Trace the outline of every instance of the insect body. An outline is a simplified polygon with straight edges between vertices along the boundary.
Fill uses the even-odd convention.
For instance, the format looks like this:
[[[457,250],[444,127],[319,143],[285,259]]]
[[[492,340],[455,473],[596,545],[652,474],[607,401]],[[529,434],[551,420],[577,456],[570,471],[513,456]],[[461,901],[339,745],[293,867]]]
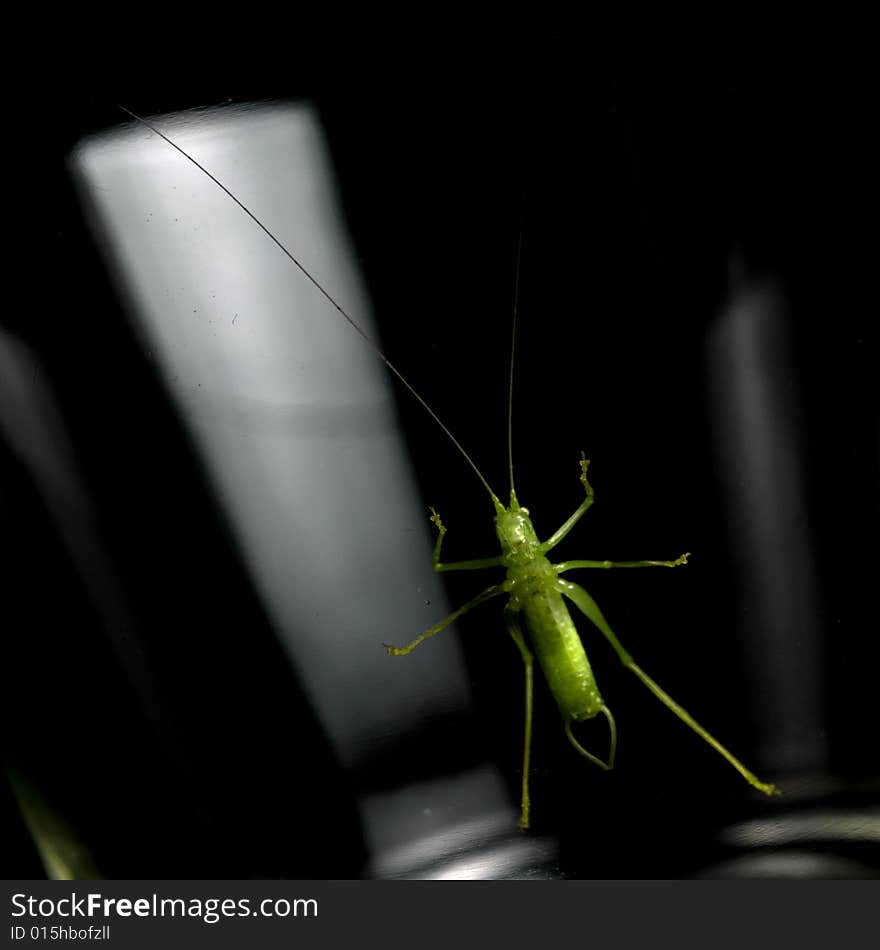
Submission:
[[[570,570],[647,567],[674,567],[687,563],[688,553],[672,561],[617,561],[571,560],[554,564],[545,556],[569,533],[592,504],[595,496],[587,478],[588,461],[582,456],[580,479],[587,496],[577,509],[547,541],[539,541],[526,508],[520,506],[513,487],[508,508],[493,494],[496,532],[503,553],[498,557],[448,563],[439,560],[446,529],[436,512],[431,517],[439,532],[432,563],[436,571],[447,571],[505,567],[507,574],[504,581],[487,589],[403,648],[385,645],[390,655],[404,655],[478,605],[497,596],[509,596],[504,612],[506,626],[520,652],[525,666],[525,721],[520,828],[526,830],[530,822],[529,776],[533,701],[533,663],[535,654],[561,713],[567,738],[579,753],[605,771],[613,767],[617,742],[616,725],[611,711],[602,698],[579,635],[564,600],[568,599],[604,634],[624,665],[665,705],[730,762],[751,785],[768,795],[776,793],[775,785],[761,781],[653,681],[634,661],[611,629],[593,598],[584,588],[560,576]],[[572,733],[572,723],[590,719],[601,713],[607,718],[611,736],[606,761],[583,748]],[[525,632],[519,619],[525,619]]]
[[[213,175],[154,126],[128,112],[192,161],[255,221],[344,318],[425,409],[461,453],[491,497],[495,514],[495,529],[502,553],[494,557],[445,563],[440,560],[446,529],[438,514],[432,510],[431,520],[439,531],[431,562],[437,572],[504,568],[506,576],[403,647],[385,646],[390,655],[405,655],[480,604],[505,595],[504,622],[521,655],[525,669],[525,721],[520,828],[530,827],[529,775],[532,722],[534,660],[535,656],[560,710],[567,737],[577,752],[604,770],[613,768],[617,742],[615,721],[600,692],[566,602],[570,602],[602,632],[621,660],[662,703],[729,761],[751,785],[768,795],[774,793],[774,786],[760,780],[646,675],[622,646],[591,596],[581,587],[562,576],[573,570],[648,567],[673,567],[687,563],[687,553],[671,561],[631,561],[621,562],[576,560],[552,563],[546,555],[569,534],[593,503],[593,491],[587,479],[588,461],[582,456],[580,463],[580,479],[586,498],[549,539],[540,542],[527,509],[519,504],[513,484],[512,449],[508,451],[511,476],[509,505],[505,506],[452,433],[397,369],[309,270]],[[603,759],[584,748],[573,734],[572,725],[601,715],[607,719],[610,735],[607,757]],[[512,399],[508,411],[508,433],[510,442]],[[516,316],[514,312],[513,335],[515,340]],[[513,358],[510,371],[512,393]]]

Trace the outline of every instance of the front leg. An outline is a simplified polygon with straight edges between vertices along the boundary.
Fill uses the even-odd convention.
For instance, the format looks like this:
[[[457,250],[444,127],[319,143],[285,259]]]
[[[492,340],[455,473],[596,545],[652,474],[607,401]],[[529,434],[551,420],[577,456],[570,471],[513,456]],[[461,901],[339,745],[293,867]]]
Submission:
[[[581,474],[580,479],[586,494],[586,498],[578,508],[550,538],[541,545],[541,550],[544,555],[558,544],[573,528],[594,502],[594,492],[587,479],[587,473],[589,461],[582,452],[580,463]]]
[[[439,530],[432,557],[432,567],[437,572],[461,570],[475,570],[503,566],[501,556],[444,563],[440,561],[440,554],[446,530],[438,513],[431,507],[431,521]]]

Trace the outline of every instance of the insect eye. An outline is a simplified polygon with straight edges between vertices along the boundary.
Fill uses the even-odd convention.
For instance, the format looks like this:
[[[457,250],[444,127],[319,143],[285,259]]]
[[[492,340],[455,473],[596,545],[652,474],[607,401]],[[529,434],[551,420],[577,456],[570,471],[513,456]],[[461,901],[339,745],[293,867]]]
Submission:
[[[523,508],[520,509],[522,514],[529,516],[530,512],[529,513],[529,509],[523,507]]]

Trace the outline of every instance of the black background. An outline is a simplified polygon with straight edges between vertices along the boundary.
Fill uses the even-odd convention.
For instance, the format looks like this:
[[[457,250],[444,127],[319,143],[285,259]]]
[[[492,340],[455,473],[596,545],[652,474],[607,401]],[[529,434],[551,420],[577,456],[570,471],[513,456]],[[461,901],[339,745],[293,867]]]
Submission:
[[[177,751],[155,735],[111,654],[93,605],[72,571],[38,491],[9,447],[1,444],[6,555],[3,716],[7,748],[82,833],[107,877],[356,877],[365,858],[352,805],[357,789],[392,787],[443,764],[431,740],[362,776],[345,776],[334,762],[201,480],[200,467],[151,366],[127,327],[70,187],[62,160],[82,135],[125,121],[117,101],[142,114],[277,98],[309,98],[317,104],[329,134],[348,218],[376,309],[384,349],[465,444],[500,495],[505,482],[507,361],[518,235],[523,235],[515,425],[517,492],[545,536],[579,503],[576,460],[586,450],[598,501],[565,555],[619,558],[695,552],[687,572],[604,575],[588,584],[624,641],[654,676],[748,760],[762,723],[749,720],[743,700],[745,673],[734,639],[738,593],[706,395],[705,332],[730,296],[730,263],[735,253],[750,280],[771,278],[786,290],[793,350],[787,375],[800,403],[802,459],[826,658],[828,774],[864,779],[878,774],[875,712],[877,468],[876,334],[864,79],[857,69],[732,68],[733,60],[690,68],[595,68],[579,44],[550,34],[502,48],[456,47],[400,55],[382,75],[367,58],[346,69],[291,67],[283,83],[150,83],[149,89],[78,86],[21,110],[26,157],[10,197],[21,204],[21,265],[10,277],[21,298],[3,317],[9,331],[33,347],[55,392],[138,626],[135,635],[162,674],[160,688],[172,701]],[[561,873],[597,877],[684,876],[713,861],[712,831],[763,805],[625,674],[601,642],[587,645],[627,742],[627,766],[602,782],[563,742],[549,697],[539,690],[534,795],[545,803],[535,828],[561,837]],[[482,489],[416,405],[402,397],[399,407],[424,498],[457,527],[448,556],[478,556],[492,551],[491,521]],[[520,751],[521,668],[498,622],[498,636],[463,637],[478,705],[475,744],[498,760],[515,794]],[[199,733],[202,690],[220,689],[233,673],[243,682],[210,733]],[[22,833],[10,877],[40,874]],[[473,595],[472,581],[454,577],[449,586],[456,603]],[[276,754],[296,720],[297,760]],[[177,626],[210,631],[184,646],[172,634]]]

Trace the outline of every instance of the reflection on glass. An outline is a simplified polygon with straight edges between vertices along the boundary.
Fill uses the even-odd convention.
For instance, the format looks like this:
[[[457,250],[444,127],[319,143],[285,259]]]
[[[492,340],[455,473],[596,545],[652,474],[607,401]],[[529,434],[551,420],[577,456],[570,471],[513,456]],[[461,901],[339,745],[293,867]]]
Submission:
[[[344,767],[364,771],[379,749],[390,749],[425,720],[462,715],[470,704],[456,637],[447,635],[403,667],[388,660],[381,642],[409,638],[449,611],[438,579],[431,573],[429,525],[406,457],[383,367],[318,292],[206,176],[149,130],[134,126],[83,143],[74,157],[74,170],[145,346],[149,349],[203,459],[257,588]],[[306,105],[285,105],[162,119],[162,129],[240,196],[374,338],[369,308],[340,213],[327,150],[315,112]],[[394,821],[377,819],[373,808],[365,809],[366,833],[377,853],[387,846],[394,825],[425,804],[399,800]],[[435,790],[431,801],[445,800],[451,824],[474,812],[473,798],[452,793]],[[506,795],[488,768],[482,804],[492,815],[507,808]],[[291,747],[278,754],[296,755],[294,722]]]

